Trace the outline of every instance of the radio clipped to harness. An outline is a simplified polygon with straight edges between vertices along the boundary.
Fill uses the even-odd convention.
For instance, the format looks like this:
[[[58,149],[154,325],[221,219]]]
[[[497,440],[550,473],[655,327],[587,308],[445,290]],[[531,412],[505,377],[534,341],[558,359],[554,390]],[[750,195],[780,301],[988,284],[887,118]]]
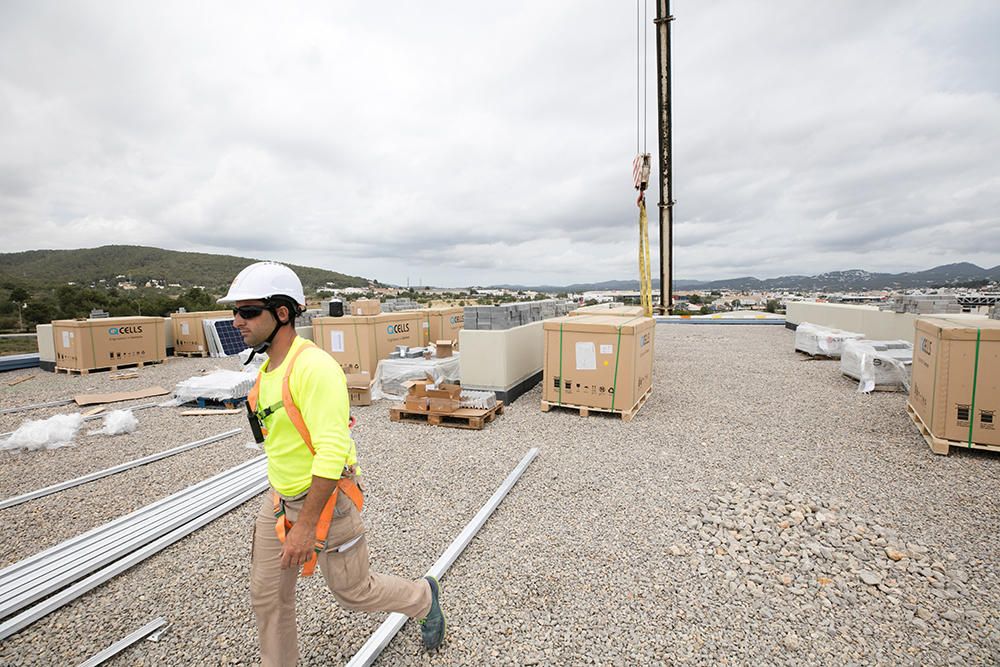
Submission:
[[[257,444],[263,444],[265,441],[265,436],[262,427],[261,422],[256,413],[250,405],[248,401],[243,404],[246,406],[248,419],[254,439]]]

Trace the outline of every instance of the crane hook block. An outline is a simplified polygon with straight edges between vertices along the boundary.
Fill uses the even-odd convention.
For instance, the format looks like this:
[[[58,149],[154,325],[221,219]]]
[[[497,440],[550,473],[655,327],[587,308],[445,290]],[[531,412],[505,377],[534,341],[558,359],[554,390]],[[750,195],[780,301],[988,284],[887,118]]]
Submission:
[[[651,165],[651,158],[649,153],[642,153],[637,156],[633,163],[633,173],[634,187],[641,192],[647,189],[650,175]]]

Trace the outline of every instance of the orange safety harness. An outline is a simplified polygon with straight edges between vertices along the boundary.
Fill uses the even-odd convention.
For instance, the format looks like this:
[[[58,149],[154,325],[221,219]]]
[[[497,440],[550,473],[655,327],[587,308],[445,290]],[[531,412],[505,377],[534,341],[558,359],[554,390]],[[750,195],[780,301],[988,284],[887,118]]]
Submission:
[[[316,528],[316,539],[312,556],[302,569],[302,576],[311,576],[315,570],[318,555],[327,547],[327,538],[334,513],[339,491],[343,491],[360,512],[363,506],[364,500],[362,492],[355,480],[356,473],[354,467],[350,466],[346,468],[321,513]],[[287,367],[282,379],[282,402],[267,409],[266,414],[270,414],[283,407],[287,416],[295,427],[311,454],[315,456],[310,433],[291,395],[289,380],[295,361],[304,350],[316,347],[314,343],[308,342],[297,349],[288,360]],[[286,516],[283,499],[276,491],[272,493],[276,522],[275,529],[280,542],[285,543],[287,533],[294,525]],[[251,410],[256,414],[262,375],[258,374],[256,381],[247,398]],[[352,415],[348,428],[354,427],[355,420]],[[266,436],[266,432],[261,418],[261,431]]]

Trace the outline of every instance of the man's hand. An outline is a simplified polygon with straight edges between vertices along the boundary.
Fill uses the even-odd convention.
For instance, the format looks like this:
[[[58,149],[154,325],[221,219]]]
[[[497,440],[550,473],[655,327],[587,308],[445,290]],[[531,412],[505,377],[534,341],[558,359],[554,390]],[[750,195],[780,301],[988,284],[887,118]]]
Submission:
[[[291,567],[297,568],[307,563],[315,552],[314,547],[316,538],[315,533],[315,526],[310,526],[298,521],[288,532],[281,551],[280,564],[282,570]]]
[[[298,517],[292,528],[288,532],[281,553],[280,568],[299,567],[309,561],[315,551],[316,534],[316,526],[324,506],[336,488],[337,481],[323,477],[313,476],[310,488]]]

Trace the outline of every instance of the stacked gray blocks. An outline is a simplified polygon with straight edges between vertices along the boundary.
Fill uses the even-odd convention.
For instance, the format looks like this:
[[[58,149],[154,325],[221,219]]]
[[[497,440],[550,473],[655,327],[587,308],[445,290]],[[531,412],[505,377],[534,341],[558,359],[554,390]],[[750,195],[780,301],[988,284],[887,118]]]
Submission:
[[[963,309],[954,295],[907,295],[900,298],[896,301],[884,306],[880,306],[880,310],[886,310],[901,313],[913,313],[921,315],[930,314],[955,313],[962,313]]]
[[[423,309],[422,305],[410,299],[404,298],[398,298],[394,299],[387,299],[381,303],[381,309],[384,313],[416,310]]]
[[[523,302],[493,306],[470,306],[464,308],[464,328],[471,330],[504,330],[542,320],[565,315],[578,306],[575,302],[551,299],[541,301]]]

